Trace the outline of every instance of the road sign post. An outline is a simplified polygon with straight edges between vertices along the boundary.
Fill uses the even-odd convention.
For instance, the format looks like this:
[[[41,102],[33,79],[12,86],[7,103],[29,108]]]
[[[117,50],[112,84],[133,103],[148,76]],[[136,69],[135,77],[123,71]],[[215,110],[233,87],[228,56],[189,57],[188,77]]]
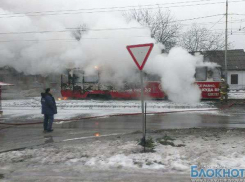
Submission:
[[[141,101],[142,117],[142,127],[143,137],[142,139],[144,147],[144,152],[145,150],[145,134],[146,136],[145,131],[145,126],[146,128],[145,124],[145,120],[144,107],[144,89],[143,76],[143,72],[141,69],[140,73],[141,85]]]
[[[143,69],[148,58],[153,48],[154,44],[152,43],[148,44],[131,45],[127,46],[127,49],[136,65],[140,71],[141,89],[141,100],[142,118],[142,130],[143,136],[142,140],[144,147],[144,152],[145,150],[145,146],[146,126],[145,117],[146,117],[144,109],[144,90],[143,73]]]
[[[145,136],[143,136],[144,138],[143,137],[144,143],[144,153],[145,151],[145,146],[146,132],[146,119],[147,107],[147,103],[145,103],[145,109],[144,113],[145,111],[144,120],[144,127],[145,125],[144,132]]]

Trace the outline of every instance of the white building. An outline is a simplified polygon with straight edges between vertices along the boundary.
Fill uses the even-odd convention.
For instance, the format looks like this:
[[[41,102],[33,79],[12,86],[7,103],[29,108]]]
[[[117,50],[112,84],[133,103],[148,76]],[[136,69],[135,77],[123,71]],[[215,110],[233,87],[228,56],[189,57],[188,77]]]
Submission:
[[[245,53],[243,49],[238,49],[236,50],[228,50],[227,55],[227,80],[230,87],[230,89],[240,90],[243,89],[245,90]],[[213,51],[205,51],[201,52],[202,56],[203,54],[204,56],[205,61],[214,62],[218,64],[222,67],[222,72],[224,75],[225,65],[225,51],[223,50],[215,50]]]

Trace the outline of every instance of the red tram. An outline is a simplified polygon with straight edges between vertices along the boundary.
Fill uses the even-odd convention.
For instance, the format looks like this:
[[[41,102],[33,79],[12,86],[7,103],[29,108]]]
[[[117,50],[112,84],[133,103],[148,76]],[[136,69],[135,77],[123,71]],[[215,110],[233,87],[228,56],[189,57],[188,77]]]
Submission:
[[[135,99],[140,98],[141,91],[140,82],[124,82],[122,86],[116,86],[110,83],[105,83],[100,81],[100,73],[97,68],[93,75],[86,75],[84,71],[77,69],[69,70],[67,75],[61,75],[61,93],[62,97],[69,98],[81,99],[92,98],[97,98],[120,99]],[[150,76],[145,74],[145,80],[144,93],[146,98],[161,99],[165,98],[165,94],[161,89],[160,78],[156,76]]]
[[[221,71],[221,67],[211,67],[213,68],[205,67],[197,67],[196,70],[195,79],[196,77],[196,82],[195,82],[199,87],[201,91],[202,95],[202,99],[219,99],[220,96],[219,87],[221,79],[222,72]]]
[[[100,73],[97,68],[93,75],[87,75],[83,70],[77,69],[69,69],[66,75],[61,75],[61,94],[63,98],[83,99],[90,98],[96,98],[119,99],[136,99],[140,98],[141,89],[140,88],[140,82],[124,82],[122,86],[116,86],[112,84],[108,83],[103,83],[100,80]],[[204,67],[197,67],[195,76],[196,78],[196,83],[200,88],[202,92],[202,99],[218,99],[220,95],[219,94],[219,87],[221,76],[221,69],[217,67],[212,68]],[[160,76],[144,74],[145,83],[144,88],[144,93],[146,98],[157,99],[166,99],[166,94],[162,90],[160,82]]]

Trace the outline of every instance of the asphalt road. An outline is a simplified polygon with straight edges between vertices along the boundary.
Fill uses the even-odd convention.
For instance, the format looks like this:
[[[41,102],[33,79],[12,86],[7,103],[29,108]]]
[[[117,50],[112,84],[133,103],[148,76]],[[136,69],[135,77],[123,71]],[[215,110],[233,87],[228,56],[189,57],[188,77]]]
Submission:
[[[142,119],[140,115],[135,115],[133,116],[120,116],[91,119],[64,122],[62,123],[55,123],[53,127],[55,132],[45,134],[43,133],[42,124],[18,126],[11,126],[0,125],[3,129],[0,129],[0,151],[4,151],[8,150],[42,144],[50,140],[52,136],[52,141],[57,142],[68,139],[83,137],[88,137],[102,135],[107,135],[121,133],[128,133],[138,131],[142,131]],[[189,112],[177,113],[154,115],[147,115],[147,131],[153,130],[164,129],[198,128],[205,127],[235,128],[245,128],[245,105],[237,105],[223,110],[208,112]],[[21,122],[17,120],[16,122]]]
[[[134,116],[106,117],[102,118],[84,120],[72,121],[54,124],[54,132],[50,133],[43,133],[41,124],[31,125],[5,127],[5,126],[0,129],[0,153],[3,152],[31,147],[35,147],[55,143],[61,143],[66,140],[80,138],[88,138],[106,135],[128,133],[137,131],[141,131],[142,127],[141,115],[136,115]],[[245,109],[244,105],[235,105],[233,107],[218,111],[206,112],[189,112],[154,115],[147,115],[147,130],[171,129],[211,127],[226,128],[245,128]],[[112,171],[108,172],[98,171],[84,171],[81,176],[49,173],[48,170],[44,173],[40,171],[36,172],[36,178],[41,180],[43,175],[55,181],[63,181],[60,179],[64,179],[72,181],[78,181],[82,179],[82,176],[86,176],[91,178],[83,178],[86,179],[90,179],[90,181],[95,181],[99,179],[106,181],[109,179],[117,179],[117,181],[123,181],[126,179],[131,179],[131,181],[160,181],[165,178],[165,181],[190,181],[190,180],[187,174],[181,175],[162,174],[144,175],[143,173],[135,174],[128,172],[122,172]],[[22,181],[34,181],[30,176],[26,176]],[[19,174],[15,174],[16,180]],[[16,122],[20,122],[17,119]]]

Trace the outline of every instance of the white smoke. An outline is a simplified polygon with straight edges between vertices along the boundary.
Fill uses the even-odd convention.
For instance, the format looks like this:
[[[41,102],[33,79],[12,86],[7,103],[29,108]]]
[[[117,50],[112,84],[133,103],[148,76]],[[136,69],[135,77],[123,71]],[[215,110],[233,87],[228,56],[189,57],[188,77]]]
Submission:
[[[127,44],[128,45],[156,42],[150,36],[150,30],[142,26],[135,21],[127,22],[121,14],[117,13],[94,13],[90,14],[65,15],[43,16],[28,16],[12,18],[0,18],[0,28],[1,32],[19,32],[52,30],[56,31],[61,30],[66,30],[70,28],[76,28],[85,23],[89,30],[83,34],[79,42],[75,39],[71,32],[51,33],[0,35],[0,41],[11,41],[0,43],[0,67],[7,66],[14,67],[17,71],[33,75],[37,74],[46,75],[53,73],[59,74],[68,68],[79,68],[83,69],[88,73],[95,71],[94,67],[98,65],[100,69],[105,71],[101,72],[102,80],[120,84],[124,80],[129,80],[133,81],[139,79],[135,75],[136,67],[129,54],[126,49]],[[146,72],[154,73],[161,76],[162,86],[170,100],[177,102],[184,102],[191,103],[200,101],[200,91],[198,86],[194,85],[194,80],[195,69],[197,64],[203,64],[203,60],[202,56],[195,56],[191,55],[186,51],[180,48],[174,48],[167,54],[161,54],[162,44],[155,44],[154,48],[148,61],[145,67]],[[17,12],[44,11],[51,10],[47,8],[55,7],[58,9],[76,9],[73,7],[84,7],[84,2],[77,0],[71,1],[61,0],[45,0],[37,2],[24,0],[15,1],[1,0],[2,5],[0,10],[0,14],[9,14]],[[136,29],[129,29],[132,27],[139,27]],[[38,41],[27,41],[25,40],[40,40]]]
[[[126,49],[126,45],[143,43],[148,42],[155,42],[150,36],[149,29],[142,27],[136,22],[132,21],[129,24],[121,15],[117,14],[103,13],[103,17],[101,14],[90,15],[92,16],[85,15],[69,16],[64,18],[53,16],[42,16],[38,18],[26,15],[20,18],[7,18],[0,19],[0,28],[1,32],[16,32],[56,30],[65,30],[68,28],[76,28],[85,23],[89,29],[82,37],[80,41],[77,41],[70,31],[59,33],[49,33],[6,35],[0,35],[0,41],[9,41],[11,42],[4,42],[0,44],[0,67],[7,66],[14,67],[17,71],[34,75],[36,74],[47,75],[51,73],[61,73],[68,68],[82,68],[88,71],[93,70],[94,66],[98,66],[106,70],[113,70],[115,80],[125,77],[130,77],[130,73],[135,72],[135,67]],[[11,12],[0,9],[0,14],[7,13],[11,14]],[[132,27],[137,27],[143,29],[129,29]],[[40,40],[38,41],[27,41],[25,40]],[[103,79],[111,79],[111,76]],[[66,19],[70,18],[70,22]],[[122,30],[119,28],[127,28]]]
[[[174,48],[170,50],[169,54],[164,54],[156,56],[154,60],[153,59],[153,64],[157,65],[153,70],[153,72],[157,72],[161,76],[161,80],[163,87],[164,92],[167,94],[169,99],[176,102],[194,103],[199,101],[201,97],[201,92],[198,86],[194,84],[195,80],[194,76],[197,63],[203,60],[202,56],[196,56],[190,55],[187,51],[183,49],[178,47],[179,48]]]

